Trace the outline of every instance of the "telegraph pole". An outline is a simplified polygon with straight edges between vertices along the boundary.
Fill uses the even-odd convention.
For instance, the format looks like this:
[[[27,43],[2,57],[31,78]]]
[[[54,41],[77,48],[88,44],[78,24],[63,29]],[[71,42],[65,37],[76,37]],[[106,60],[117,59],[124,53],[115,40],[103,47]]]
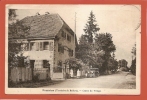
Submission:
[[[75,59],[75,55],[76,43],[76,38],[75,40],[76,36],[76,11],[75,14],[75,24],[74,37],[74,57]]]

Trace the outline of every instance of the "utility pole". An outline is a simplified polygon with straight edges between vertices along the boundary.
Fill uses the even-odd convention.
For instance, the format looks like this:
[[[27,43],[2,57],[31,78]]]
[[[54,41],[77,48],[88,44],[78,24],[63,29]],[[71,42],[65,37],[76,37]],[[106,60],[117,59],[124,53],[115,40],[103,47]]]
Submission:
[[[76,11],[75,14],[75,24],[74,37],[74,57],[75,59],[75,55],[76,45],[76,38],[75,40],[76,36]]]

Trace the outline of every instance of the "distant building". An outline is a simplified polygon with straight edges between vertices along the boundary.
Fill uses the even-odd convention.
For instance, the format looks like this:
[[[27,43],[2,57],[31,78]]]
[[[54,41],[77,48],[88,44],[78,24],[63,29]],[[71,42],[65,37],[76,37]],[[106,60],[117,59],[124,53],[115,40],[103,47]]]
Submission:
[[[9,37],[9,39],[14,40],[23,41],[23,45],[22,43],[21,48],[22,51],[24,56],[28,56],[27,60],[25,61],[28,61],[30,66],[28,66],[32,68],[35,70],[40,70],[40,75],[42,72],[42,77],[43,75],[43,71],[47,71],[45,70],[49,69],[49,75],[51,79],[63,79],[65,76],[66,70],[64,69],[65,67],[64,63],[66,59],[69,59],[70,57],[74,57],[75,53],[75,49],[77,45],[77,41],[75,33],[72,30],[58,14],[47,14],[43,15],[29,16],[21,20],[22,24],[30,27],[30,29],[26,32],[30,34],[25,38],[13,37],[14,36]]]

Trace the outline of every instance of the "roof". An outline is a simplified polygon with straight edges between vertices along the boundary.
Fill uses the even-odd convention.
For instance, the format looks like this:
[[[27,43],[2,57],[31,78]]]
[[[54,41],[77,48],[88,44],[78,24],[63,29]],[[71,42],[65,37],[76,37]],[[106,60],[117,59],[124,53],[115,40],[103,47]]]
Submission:
[[[65,22],[58,14],[46,14],[44,15],[38,15],[32,16],[28,16],[23,19],[19,21],[23,26],[23,28],[27,27],[27,34],[25,37],[26,38],[29,39],[44,39],[55,38],[55,37],[59,32],[62,28],[64,28],[72,35],[74,35],[74,32],[72,30]],[[18,39],[19,38],[20,40],[20,37],[20,36],[12,34],[10,35],[9,33],[9,38],[15,39],[14,38]],[[16,31],[22,34],[26,34],[26,33],[26,32],[19,30],[19,28],[17,29],[20,31]],[[18,28],[16,27],[9,25],[9,27],[13,29]],[[77,42],[77,38],[75,33],[76,46],[78,44]],[[14,32],[9,32],[12,33]],[[22,38],[24,38],[24,37],[21,37]],[[29,30],[28,28],[29,26]]]
[[[46,15],[42,15],[30,16],[26,17],[20,21],[22,22],[24,26],[29,26],[30,28],[31,29],[27,32],[29,33],[28,37],[31,38],[42,38],[55,37],[63,26],[65,24],[67,25],[63,20],[58,14],[44,14]]]

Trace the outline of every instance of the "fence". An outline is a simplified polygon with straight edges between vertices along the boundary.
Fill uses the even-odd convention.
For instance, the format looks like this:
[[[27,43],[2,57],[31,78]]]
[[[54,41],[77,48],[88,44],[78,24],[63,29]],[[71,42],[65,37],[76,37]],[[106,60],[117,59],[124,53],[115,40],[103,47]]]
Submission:
[[[31,68],[17,67],[13,67],[12,69],[11,67],[10,79],[14,82],[20,82],[31,81],[32,79],[32,69]]]
[[[19,67],[15,67],[11,68],[10,78],[12,81],[13,82],[23,82],[32,81],[32,69],[31,68]],[[33,76],[34,78],[37,74],[38,78],[38,80],[45,80],[49,78],[50,77],[50,73],[48,68],[34,68],[33,72]]]

